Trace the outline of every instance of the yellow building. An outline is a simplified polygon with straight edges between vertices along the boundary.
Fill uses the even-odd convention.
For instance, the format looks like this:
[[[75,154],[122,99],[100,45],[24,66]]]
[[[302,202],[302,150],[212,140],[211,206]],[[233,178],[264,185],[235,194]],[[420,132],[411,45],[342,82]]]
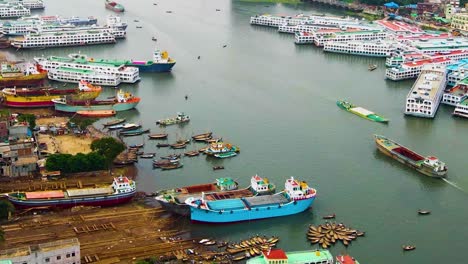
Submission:
[[[455,13],[457,14],[453,14],[451,21],[451,27],[454,29],[456,29],[464,31],[468,31],[468,13]]]

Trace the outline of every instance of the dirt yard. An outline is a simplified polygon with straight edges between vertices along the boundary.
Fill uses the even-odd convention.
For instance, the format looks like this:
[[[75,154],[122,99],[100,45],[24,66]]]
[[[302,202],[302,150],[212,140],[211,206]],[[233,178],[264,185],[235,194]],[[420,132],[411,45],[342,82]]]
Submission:
[[[44,125],[53,124],[57,124],[66,123],[70,120],[69,119],[68,117],[58,117],[55,116],[51,117],[45,117],[37,118],[36,121],[36,125],[40,126]]]
[[[47,134],[39,134],[38,139],[38,143],[46,143],[47,147],[46,153],[47,152],[52,154],[57,153],[70,154],[74,155],[78,153],[87,153],[91,152],[90,146],[93,138],[83,135],[79,136],[73,135],[61,135],[55,136]]]

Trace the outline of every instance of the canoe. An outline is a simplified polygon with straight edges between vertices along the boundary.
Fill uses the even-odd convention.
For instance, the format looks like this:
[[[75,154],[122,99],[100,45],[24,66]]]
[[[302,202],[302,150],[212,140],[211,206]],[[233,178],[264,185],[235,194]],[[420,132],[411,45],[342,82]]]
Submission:
[[[126,121],[126,119],[124,118],[120,119],[118,119],[112,120],[103,124],[104,127],[106,127],[115,125],[120,124]]]
[[[174,164],[172,163],[177,163],[181,160],[177,159],[173,160],[164,159],[166,160],[158,160],[153,162],[153,167],[158,168],[162,166],[169,165]]]
[[[418,214],[423,215],[427,215],[431,213],[430,211],[426,210],[418,210]]]
[[[113,116],[117,113],[116,112],[115,110],[83,110],[75,112],[78,114],[78,115],[86,117],[108,117]]]
[[[208,137],[193,138],[194,141],[201,142],[206,142],[206,141],[211,139],[213,137],[209,136],[206,136]]]
[[[154,157],[155,155],[155,153],[145,153],[147,154],[142,154],[140,157],[140,158],[149,159]]]
[[[186,143],[175,143],[177,144],[172,144],[169,146],[173,149],[179,149],[186,148]]]
[[[177,169],[183,167],[183,165],[184,164],[176,162],[178,163],[175,163],[166,165],[158,166],[163,170],[168,170]]]
[[[149,139],[163,139],[167,138],[168,134],[166,133],[161,133],[157,134],[152,134],[148,135]]]
[[[344,110],[359,116],[365,119],[376,122],[384,123],[388,123],[390,121],[389,120],[373,112],[361,107],[356,106],[346,101],[340,100],[336,102],[337,106]]]
[[[134,136],[141,135],[145,133],[149,133],[150,131],[150,129],[145,129],[147,130],[141,129],[134,129],[136,130],[121,131],[119,134],[119,135],[128,137],[129,136]]]
[[[183,154],[185,155],[183,156],[192,157],[200,155],[200,152],[198,151],[190,151]]]
[[[416,247],[411,245],[405,245],[402,247],[404,251],[410,251],[416,249]]]
[[[200,134],[199,134],[192,136],[192,139],[202,138],[211,137],[212,133],[213,132],[208,132]]]
[[[215,166],[214,165],[213,170],[219,170],[224,169],[224,166]]]
[[[170,160],[179,159],[181,156],[181,154],[173,154],[166,156],[162,156],[161,159],[166,159]]]
[[[159,143],[156,145],[158,148],[163,147],[169,147],[169,144],[165,143]]]

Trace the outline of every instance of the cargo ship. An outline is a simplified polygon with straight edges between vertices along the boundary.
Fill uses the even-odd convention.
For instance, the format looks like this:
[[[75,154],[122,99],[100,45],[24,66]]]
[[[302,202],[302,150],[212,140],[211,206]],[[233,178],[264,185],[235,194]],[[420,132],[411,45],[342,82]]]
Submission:
[[[98,86],[94,86],[86,82],[82,81],[77,88],[71,89],[57,89],[49,87],[44,87],[36,89],[26,88],[4,88],[2,91],[3,103],[5,106],[12,107],[31,108],[36,107],[48,107],[55,106],[51,99],[58,99],[67,94],[74,101],[80,101],[93,100],[98,97],[102,90],[102,88]]]
[[[214,223],[228,223],[270,218],[296,214],[307,210],[312,204],[316,196],[316,190],[310,187],[304,181],[300,182],[291,177],[285,181],[285,190],[278,193],[269,195],[245,197],[227,198],[219,199],[215,196],[208,196],[203,193],[201,198],[189,198],[184,202],[190,206],[190,214],[191,220],[195,222]]]
[[[160,191],[155,199],[167,210],[180,215],[186,216],[190,215],[190,207],[185,202],[188,198],[201,197],[203,193],[208,193],[208,196],[216,196],[219,200],[223,197],[229,197],[242,195],[247,196],[261,195],[274,193],[275,185],[270,183],[267,179],[256,175],[251,178],[251,185],[247,188],[236,191],[239,184],[229,177],[225,178],[219,178],[213,183],[202,184],[173,189]]]
[[[136,193],[136,186],[135,182],[125,177],[120,176],[115,178],[110,186],[106,187],[88,188],[45,191],[21,192],[14,192],[7,194],[9,201],[14,204],[16,208],[47,207],[54,207],[67,208],[77,206],[112,206],[124,203],[130,201]]]
[[[341,108],[342,109],[354,114],[371,121],[383,123],[387,123],[390,121],[389,120],[375,113],[361,107],[358,107],[346,101],[341,101],[341,100],[336,102],[337,106]]]
[[[425,157],[399,144],[392,140],[380,135],[374,135],[374,139],[377,147],[382,153],[414,169],[423,174],[432,177],[441,178],[446,176],[447,172],[447,167],[444,162],[440,161],[437,157],[431,156]]]
[[[19,63],[15,64],[13,63],[7,62],[1,64],[0,73],[0,87],[7,87],[22,86],[26,87],[31,86],[38,86],[44,83],[47,77],[47,71],[40,68],[33,64],[28,62],[24,63]]]
[[[124,6],[114,1],[106,0],[105,3],[105,4],[106,9],[113,10],[111,11],[118,12],[124,12],[125,10]]]
[[[153,59],[148,61],[130,60],[124,61],[126,66],[136,67],[142,72],[166,72],[171,71],[176,62],[174,59],[170,58],[167,51],[162,52],[156,48],[153,53]]]
[[[88,101],[73,101],[73,99],[68,96],[62,97],[58,99],[52,99],[56,111],[62,112],[75,113],[78,111],[110,110],[114,110],[117,112],[122,111],[126,111],[135,108],[141,99],[139,97],[135,97],[130,93],[119,90],[115,98],[111,100],[98,100]]]
[[[247,260],[246,264],[259,264],[282,263],[307,264],[333,264],[333,256],[327,249],[323,249],[300,251],[286,252],[281,249],[273,248],[267,250],[263,250],[261,256],[255,257]],[[339,262],[337,263],[344,264],[348,264],[348,262]],[[349,262],[351,264],[354,262]],[[356,264],[360,263],[355,262]]]

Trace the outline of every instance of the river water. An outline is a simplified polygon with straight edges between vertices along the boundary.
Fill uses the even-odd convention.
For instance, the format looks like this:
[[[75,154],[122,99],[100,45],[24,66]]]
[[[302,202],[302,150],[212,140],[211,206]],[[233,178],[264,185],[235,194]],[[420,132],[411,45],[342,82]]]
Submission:
[[[362,263],[467,263],[462,254],[466,247],[468,210],[466,210],[468,183],[466,164],[468,141],[463,138],[468,128],[468,121],[450,116],[453,108],[442,105],[435,119],[410,118],[403,115],[404,100],[413,81],[393,82],[384,80],[384,59],[378,59],[325,53],[314,46],[295,46],[292,35],[280,34],[274,29],[249,25],[249,16],[260,13],[282,14],[313,13],[333,13],[337,11],[305,5],[292,6],[288,5],[207,0],[121,0],[126,8],[123,18],[129,23],[127,39],[112,45],[16,51],[10,50],[11,56],[29,58],[42,55],[63,55],[80,52],[96,58],[116,58],[150,59],[155,43],[150,39],[156,36],[158,47],[167,51],[178,62],[171,73],[157,74],[141,74],[142,81],[135,85],[120,85],[143,100],[135,110],[117,114],[134,122],[140,122],[154,133],[164,131],[170,133],[170,141],[211,130],[217,135],[242,148],[239,157],[223,160],[212,160],[202,156],[183,159],[184,168],[173,171],[152,170],[151,160],[142,160],[136,165],[139,171],[138,188],[147,192],[177,186],[209,182],[218,177],[232,176],[243,186],[248,186],[252,174],[267,177],[281,188],[286,177],[292,176],[306,181],[318,190],[318,196],[311,210],[293,216],[227,225],[212,225],[192,224],[184,219],[179,219],[181,227],[190,229],[195,237],[213,237],[229,240],[238,240],[255,234],[276,235],[281,237],[280,247],[286,250],[302,250],[315,248],[306,241],[305,235],[308,225],[323,223],[322,216],[336,212],[337,221],[366,232],[366,237],[360,238],[347,248],[340,244],[330,248],[333,254],[348,252]],[[449,166],[448,182],[426,177],[377,152],[372,137],[374,133],[383,134],[425,155],[436,155]],[[110,11],[105,9],[103,2],[90,0],[76,1],[47,0],[45,14],[96,16],[103,23]],[[387,125],[370,122],[339,109],[335,104],[336,99],[345,99],[383,115],[392,121]],[[179,111],[184,111],[192,117],[190,123],[182,127],[173,126],[161,131],[155,124],[156,119],[172,116]],[[127,139],[130,144],[145,142],[145,151],[164,155],[173,152],[155,148],[155,142],[146,140],[146,136]],[[401,245],[408,243],[416,245],[417,249],[411,252],[402,252]],[[430,216],[419,216],[416,211],[421,208],[433,211]],[[371,62],[380,67],[371,73],[366,69]],[[114,95],[114,89],[106,87],[103,97]],[[214,165],[223,165],[226,170],[212,171]],[[192,144],[188,150],[201,148],[202,144]]]

